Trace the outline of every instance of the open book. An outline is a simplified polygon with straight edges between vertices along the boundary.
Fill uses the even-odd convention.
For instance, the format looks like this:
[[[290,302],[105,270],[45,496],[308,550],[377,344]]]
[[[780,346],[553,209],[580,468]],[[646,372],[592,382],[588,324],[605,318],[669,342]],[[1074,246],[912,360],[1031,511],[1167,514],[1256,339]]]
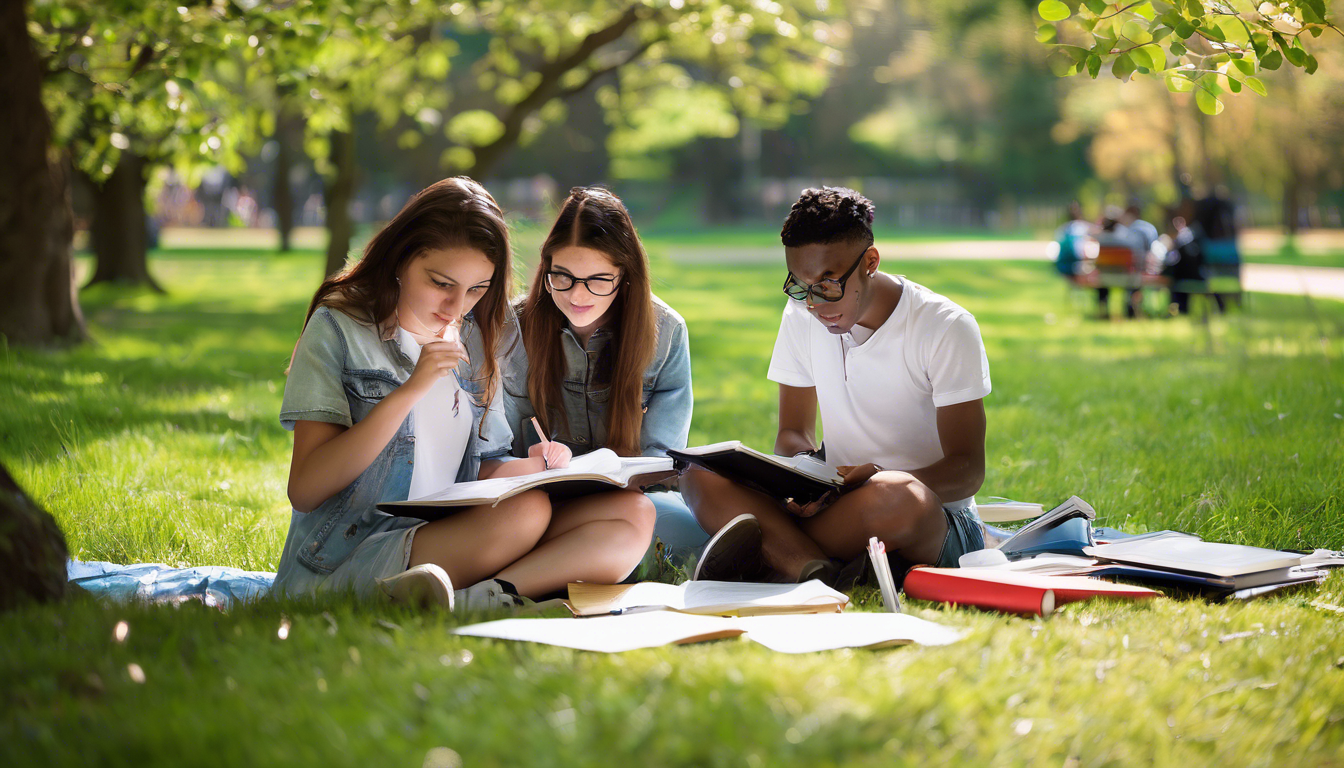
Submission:
[[[453,484],[440,491],[421,498],[398,502],[385,502],[378,505],[379,509],[393,515],[433,520],[449,515],[458,507],[497,503],[502,500],[531,489],[545,490],[554,497],[570,497],[629,487],[641,487],[659,482],[674,474],[672,459],[659,457],[622,457],[604,448],[571,459],[570,466],[522,476],[496,478]]]
[[[995,546],[1011,558],[1016,554],[1027,555],[1048,551],[1079,552],[1083,546],[1089,546],[1093,543],[1090,532],[1090,521],[1096,518],[1095,510],[1086,502],[1076,496],[1072,497],[1016,531],[1007,539]],[[1052,531],[1072,519],[1081,519],[1080,523],[1069,526],[1064,530]]]
[[[698,447],[668,451],[669,456],[681,463],[694,464],[779,499],[791,498],[800,504],[805,504],[844,484],[837,472],[822,461],[810,456],[785,457],[766,454],[750,448],[737,441],[728,441]]]
[[[569,583],[569,603],[576,616],[618,615],[649,610],[670,610],[701,615],[742,616],[835,612],[842,611],[850,600],[847,596],[815,580],[800,584],[694,581],[673,585],[651,582],[615,585],[580,583]]]

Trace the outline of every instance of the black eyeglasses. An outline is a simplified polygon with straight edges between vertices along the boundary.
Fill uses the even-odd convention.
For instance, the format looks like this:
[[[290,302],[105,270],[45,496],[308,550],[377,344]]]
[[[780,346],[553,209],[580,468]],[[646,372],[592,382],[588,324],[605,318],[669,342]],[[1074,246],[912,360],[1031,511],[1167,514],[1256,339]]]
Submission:
[[[846,281],[860,264],[869,247],[865,249],[848,269],[838,279],[828,278],[811,285],[800,282],[790,271],[783,285],[783,290],[790,298],[800,301],[805,301],[810,294],[819,302],[832,302],[839,301],[844,295]]]
[[[571,290],[576,283],[583,283],[588,292],[595,296],[605,297],[611,295],[617,290],[618,278],[608,277],[598,277],[578,278],[566,272],[550,271],[546,273],[547,283],[553,290],[563,292]]]

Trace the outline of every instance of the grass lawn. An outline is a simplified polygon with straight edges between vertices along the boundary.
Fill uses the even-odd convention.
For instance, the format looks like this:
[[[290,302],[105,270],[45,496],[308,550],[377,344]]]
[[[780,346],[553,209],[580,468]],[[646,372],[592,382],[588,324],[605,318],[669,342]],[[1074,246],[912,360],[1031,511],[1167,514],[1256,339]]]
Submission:
[[[1248,254],[1244,258],[1247,263],[1273,264],[1295,266],[1344,268],[1344,251],[1309,252],[1305,253],[1294,251],[1288,252]]]
[[[1082,602],[1040,621],[910,602],[918,616],[966,629],[966,639],[951,646],[784,656],[743,640],[606,655],[450,636],[455,618],[377,605],[265,601],[223,614],[201,606],[106,606],[87,598],[0,615],[0,765],[456,765],[809,765],[1338,765],[1344,757],[1343,574],[1316,589],[1234,605],[1162,599],[1143,605]],[[1213,540],[1288,548],[1344,546],[1344,304],[1253,294],[1244,312],[1204,324],[1184,319],[1113,324],[1090,321],[1044,263],[924,261],[886,265],[953,298],[978,316],[991,363],[987,480],[981,494],[1052,503],[1076,493],[1097,507],[1101,523],[1134,531],[1176,528]],[[0,348],[0,459],[63,526],[73,554],[82,559],[275,569],[290,516],[285,495],[290,439],[276,421],[288,358],[321,268],[321,255],[161,254],[152,263],[168,295],[92,289],[82,296],[95,343],[51,354]],[[690,327],[696,398],[691,444],[737,438],[763,449],[773,444],[776,389],[763,378],[783,301],[778,266],[671,265],[654,241],[656,291],[684,314]]]

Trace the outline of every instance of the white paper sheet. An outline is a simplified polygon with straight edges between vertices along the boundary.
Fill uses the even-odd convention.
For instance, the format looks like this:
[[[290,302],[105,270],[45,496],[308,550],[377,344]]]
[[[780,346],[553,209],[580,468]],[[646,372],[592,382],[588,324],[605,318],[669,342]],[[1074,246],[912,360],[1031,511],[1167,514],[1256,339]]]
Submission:
[[[874,613],[807,614],[734,618],[698,616],[669,611],[653,611],[644,613],[583,619],[508,619],[456,628],[454,634],[540,643],[576,649],[611,653],[665,645],[690,639],[744,633],[748,638],[776,651],[793,654],[845,648],[881,647],[900,644],[945,645],[960,640],[960,631],[906,614]]]
[[[849,612],[832,614],[757,616],[737,620],[748,638],[778,652],[795,654],[843,648],[874,648],[896,645],[912,644],[938,646],[950,644],[960,639],[962,634],[957,630],[907,614]]]
[[[709,634],[728,631],[740,634],[741,630],[734,622],[739,620],[659,610],[642,613],[591,618],[507,619],[460,627],[453,634],[540,643],[583,650],[612,653],[666,645]]]

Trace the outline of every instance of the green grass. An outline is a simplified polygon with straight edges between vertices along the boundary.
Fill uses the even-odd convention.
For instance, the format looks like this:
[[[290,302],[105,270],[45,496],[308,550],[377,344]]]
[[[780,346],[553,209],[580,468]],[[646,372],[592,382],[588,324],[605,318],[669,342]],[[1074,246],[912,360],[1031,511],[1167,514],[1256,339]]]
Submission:
[[[720,225],[704,227],[651,227],[641,232],[652,244],[751,247],[779,247],[779,229],[753,224],[739,225]],[[994,230],[961,230],[878,227],[874,230],[875,239],[884,242],[950,242],[972,240],[1032,240],[1035,234],[1029,230],[1000,231]]]
[[[1344,576],[1334,575],[1322,588],[1236,605],[1161,599],[1145,605],[1086,603],[1068,606],[1046,621],[911,603],[912,613],[968,630],[967,639],[948,647],[782,656],[743,640],[607,656],[450,636],[454,618],[375,605],[267,601],[223,614],[201,607],[106,606],[87,598],[0,615],[0,764],[420,765],[446,746],[466,765],[878,765],[979,764],[1338,765],[1344,752],[1344,615],[1317,606],[1344,605]],[[1096,506],[1102,523],[1137,531],[1177,527],[1214,540],[1282,547],[1344,547],[1344,304],[1253,294],[1245,312],[1204,324],[1183,319],[1114,324],[1091,321],[1043,264],[906,262],[886,265],[954,298],[978,316],[991,362],[987,480],[982,493],[1052,503],[1075,492]],[[0,351],[0,459],[61,524],[74,554],[83,559],[274,569],[285,536],[289,437],[276,422],[287,358],[321,269],[321,254],[223,259],[161,253],[152,264],[168,295],[97,290],[83,296],[95,343],[60,352]],[[658,256],[655,290],[684,314],[690,326],[696,397],[691,443],[738,438],[763,449],[772,445],[776,391],[764,377],[783,299],[777,267],[676,266]],[[124,619],[131,633],[117,643],[113,626]]]
[[[1303,253],[1295,250],[1288,250],[1275,253],[1255,254],[1248,254],[1244,257],[1247,263],[1277,264],[1299,266],[1344,268],[1344,251],[1332,251]]]

